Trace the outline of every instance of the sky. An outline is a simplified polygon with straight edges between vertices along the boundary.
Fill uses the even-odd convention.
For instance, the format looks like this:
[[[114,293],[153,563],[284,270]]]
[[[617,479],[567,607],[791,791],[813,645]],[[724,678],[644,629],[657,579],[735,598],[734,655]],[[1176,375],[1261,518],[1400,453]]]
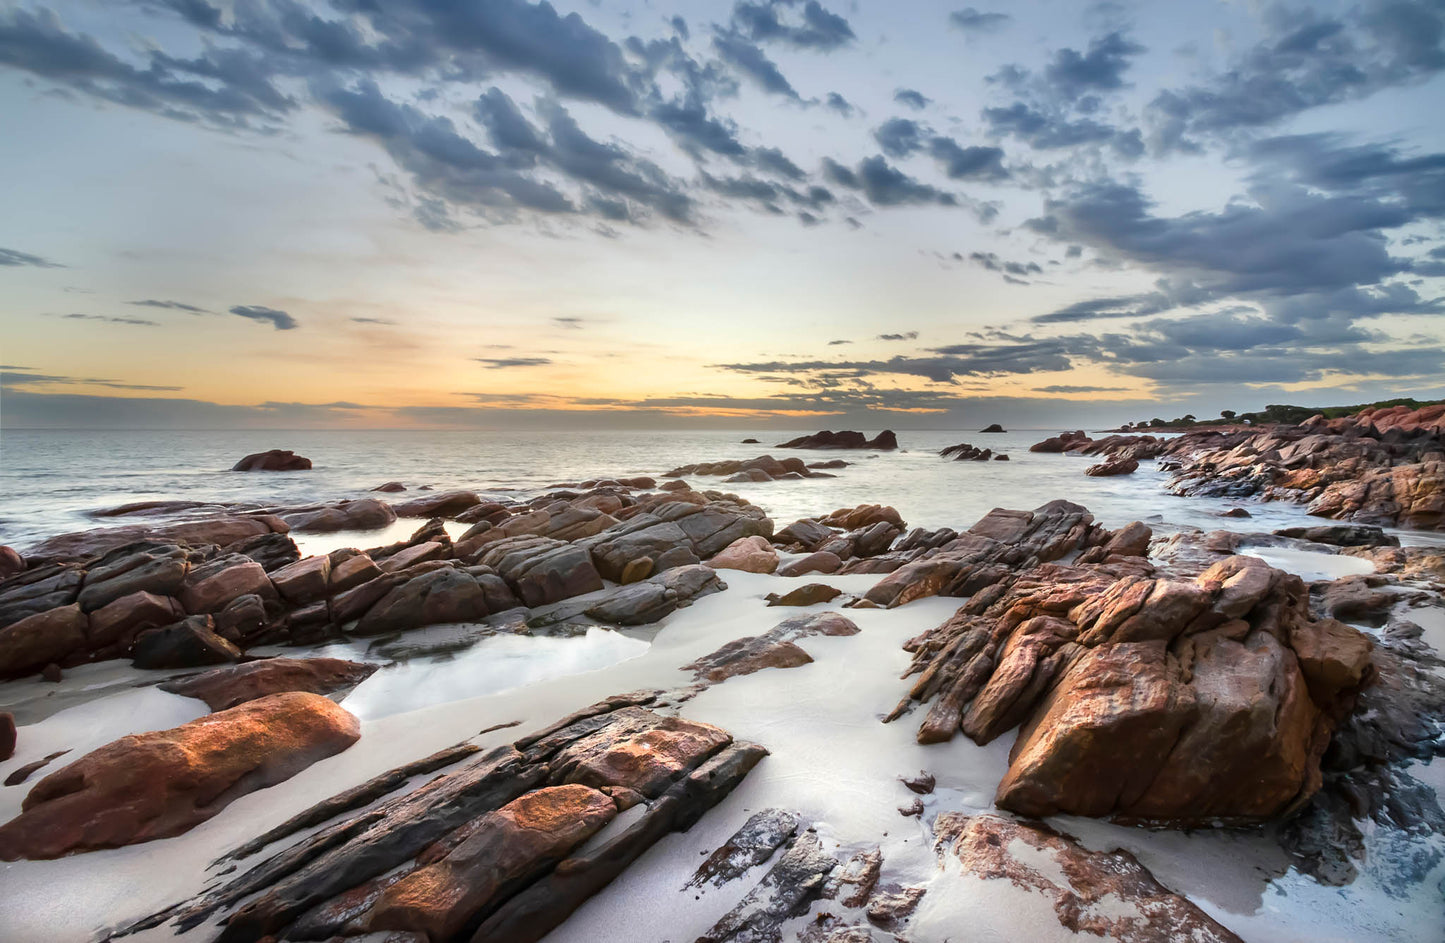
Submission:
[[[618,427],[971,428],[995,422],[1040,428],[1256,409],[1268,403],[1348,404],[1398,396],[1445,398],[1445,9],[1443,0],[1286,4],[1245,2],[946,3],[795,0],[596,2],[505,0],[0,0],[0,428]]]

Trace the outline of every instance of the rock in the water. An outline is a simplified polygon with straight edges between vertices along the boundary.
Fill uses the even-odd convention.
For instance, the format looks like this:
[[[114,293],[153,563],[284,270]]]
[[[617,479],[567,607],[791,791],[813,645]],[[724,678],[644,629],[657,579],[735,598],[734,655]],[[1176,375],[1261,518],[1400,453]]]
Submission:
[[[1060,453],[1084,448],[1093,442],[1081,429],[1077,431],[1064,433],[1058,436],[1046,439],[1030,447],[1029,451],[1036,453]]]
[[[1003,433],[1007,431],[998,423],[994,423],[981,430],[981,433]]]
[[[1086,469],[1085,474],[1092,477],[1107,477],[1131,474],[1137,470],[1139,466],[1138,461],[1132,458],[1120,458],[1093,465]]]
[[[284,514],[283,518],[293,531],[305,533],[326,533],[344,530],[370,530],[382,528],[395,521],[398,515],[391,505],[376,498],[366,498],[358,500],[343,501],[331,506],[303,509]]]
[[[405,485],[399,481],[390,481],[371,489],[373,492],[394,493],[406,491]]]
[[[394,512],[401,517],[434,518],[432,517],[453,518],[469,509],[482,503],[481,498],[471,491],[448,491],[435,493],[393,505]]]
[[[0,860],[48,859],[74,852],[122,846],[177,835],[214,816],[239,796],[281,782],[321,759],[346,749],[360,737],[358,719],[331,701],[315,694],[295,692],[273,695],[171,729],[123,737],[84,756],[38,782],[24,798],[21,815],[0,827]]]
[[[1026,893],[1017,899],[1052,909],[1062,927],[1076,935],[1134,943],[1172,943],[1183,939],[1199,943],[1242,943],[1240,939],[1185,898],[1163,886],[1128,851],[1090,852],[1069,838],[1043,826],[1019,822],[992,815],[971,816],[950,812],[939,815],[933,826],[938,853],[958,860],[964,873],[984,881],[1005,880]],[[923,939],[952,928],[931,925],[915,929]],[[947,893],[936,885],[932,893]],[[1040,938],[1049,935],[1040,928]]]
[[[780,444],[778,448],[811,449],[862,449],[895,450],[899,447],[895,434],[890,430],[885,430],[870,441],[864,433],[853,431],[834,432],[825,430],[817,433],[796,438]]]
[[[767,538],[760,536],[738,538],[706,563],[715,569],[732,569],[756,573],[773,573],[777,568],[779,559],[778,555]]]
[[[249,539],[273,533],[287,533],[288,525],[278,517],[259,514],[250,516],[227,516],[155,526],[129,525],[99,528],[52,537],[31,548],[31,557],[72,560],[99,555],[140,541],[198,546],[210,544],[225,548]]]
[[[358,685],[377,670],[378,666],[333,658],[314,658],[302,659],[275,657],[216,669],[159,685],[161,689],[172,693],[205,701],[212,711],[222,711],[246,702],[277,693],[299,691],[326,695]]]
[[[26,569],[26,563],[24,557],[11,546],[0,545],[0,579],[4,579],[22,572]]]
[[[273,449],[265,452],[247,455],[232,467],[231,471],[285,471],[308,470],[312,468],[311,460],[288,450]]]
[[[215,632],[212,616],[196,615],[165,627],[148,630],[140,634],[135,643],[133,665],[145,669],[172,669],[222,664],[239,660],[242,653],[235,645]]]
[[[1339,524],[1302,527],[1292,527],[1280,529],[1273,532],[1276,536],[1280,536],[1343,547],[1361,546],[1366,547],[1399,547],[1399,538],[1386,534],[1381,527],[1370,525]]]

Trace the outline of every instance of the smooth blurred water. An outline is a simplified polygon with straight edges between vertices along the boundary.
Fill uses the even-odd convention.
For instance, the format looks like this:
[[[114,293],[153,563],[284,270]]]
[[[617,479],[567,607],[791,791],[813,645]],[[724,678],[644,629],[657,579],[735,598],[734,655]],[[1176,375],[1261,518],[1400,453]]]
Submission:
[[[694,487],[731,490],[766,508],[779,524],[863,503],[893,504],[910,525],[966,527],[994,507],[1031,508],[1058,497],[1081,503],[1110,528],[1138,518],[1158,524],[1257,531],[1320,522],[1297,505],[1246,503],[1255,519],[1220,519],[1219,512],[1238,502],[1171,496],[1163,489],[1168,478],[1147,461],[1133,476],[1091,479],[1082,473],[1095,458],[1027,452],[1028,446],[1061,430],[1016,430],[1001,434],[938,431],[901,433],[899,452],[793,451],[772,446],[814,429],[791,431],[666,431],[500,432],[393,430],[375,431],[11,431],[0,436],[0,542],[22,547],[51,535],[120,521],[96,521],[87,512],[141,500],[187,500],[292,505],[359,497],[386,480],[403,480],[409,492],[381,496],[392,501],[414,497],[417,486],[469,489],[502,499],[557,483],[597,477],[656,476],[678,465],[732,458],[797,455],[809,462],[840,458],[853,463],[831,479],[721,485],[721,478],[694,477]],[[287,473],[235,473],[227,470],[242,455],[271,448],[291,449],[312,459],[313,470]],[[1009,454],[1009,462],[953,462],[937,458],[938,449],[963,442]],[[1406,534],[1406,541],[1437,540],[1435,536]],[[763,440],[759,446],[740,443],[747,436]]]

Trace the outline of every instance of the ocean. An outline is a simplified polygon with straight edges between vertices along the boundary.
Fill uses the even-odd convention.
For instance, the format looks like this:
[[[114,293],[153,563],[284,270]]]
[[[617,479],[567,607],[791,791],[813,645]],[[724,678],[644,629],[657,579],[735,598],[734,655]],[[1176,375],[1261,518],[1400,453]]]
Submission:
[[[658,476],[679,464],[793,454],[810,462],[840,458],[852,463],[833,478],[722,485],[721,478],[697,477],[694,486],[732,491],[765,508],[780,527],[796,519],[870,502],[895,506],[910,526],[964,528],[995,507],[1031,508],[1060,497],[1087,506],[1101,523],[1112,528],[1137,519],[1164,528],[1266,530],[1321,521],[1294,504],[1245,502],[1254,519],[1220,519],[1219,513],[1239,502],[1168,494],[1168,475],[1146,461],[1134,475],[1094,479],[1082,473],[1097,458],[1028,452],[1028,447],[1060,429],[1013,430],[999,435],[962,431],[901,432],[898,452],[784,450],[774,445],[814,430],[638,431],[508,432],[407,430],[323,431],[12,431],[0,432],[0,543],[23,548],[51,535],[124,521],[90,517],[94,511],[136,501],[175,500],[291,506],[361,497],[383,482],[401,480],[409,491],[383,498],[402,501],[426,484],[437,490],[467,489],[495,499],[517,499],[554,484],[600,477]],[[313,470],[287,473],[235,473],[228,470],[243,455],[272,448],[291,449],[313,460]],[[1009,462],[956,462],[938,458],[939,449],[963,442],[1009,455]],[[1439,536],[1398,532],[1406,543],[1442,541]],[[742,444],[743,438],[758,438],[762,444]]]

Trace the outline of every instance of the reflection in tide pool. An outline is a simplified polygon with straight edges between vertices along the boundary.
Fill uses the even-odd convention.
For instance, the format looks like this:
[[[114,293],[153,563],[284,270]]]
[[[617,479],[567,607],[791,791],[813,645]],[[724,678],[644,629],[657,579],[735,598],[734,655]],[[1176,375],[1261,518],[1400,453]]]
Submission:
[[[580,637],[500,635],[484,638],[461,651],[441,657],[422,657],[384,667],[355,689],[344,701],[345,708],[364,720],[372,720],[431,706],[502,692],[541,681],[596,670],[640,656],[649,648],[649,643],[605,628],[593,627]],[[324,654],[337,655],[333,649]]]

